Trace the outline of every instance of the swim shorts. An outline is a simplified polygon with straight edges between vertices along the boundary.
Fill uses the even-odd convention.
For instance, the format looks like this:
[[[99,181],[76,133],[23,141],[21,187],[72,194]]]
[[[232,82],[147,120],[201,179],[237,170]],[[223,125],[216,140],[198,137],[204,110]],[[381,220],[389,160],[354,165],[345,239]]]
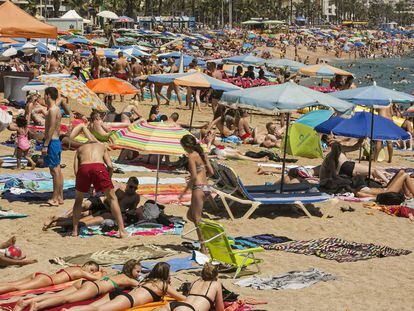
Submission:
[[[114,76],[119,79],[126,80],[127,82],[128,78],[128,74],[126,73],[115,73]]]
[[[80,192],[87,193],[90,189],[91,185],[99,192],[103,192],[114,188],[114,187],[106,167],[103,163],[90,163],[86,164],[82,164],[80,165],[76,175],[76,180],[75,189]]]
[[[61,141],[58,139],[52,139],[49,143],[48,147],[47,154],[44,158],[44,163],[45,167],[54,168],[60,165],[61,161],[61,154],[62,150]]]

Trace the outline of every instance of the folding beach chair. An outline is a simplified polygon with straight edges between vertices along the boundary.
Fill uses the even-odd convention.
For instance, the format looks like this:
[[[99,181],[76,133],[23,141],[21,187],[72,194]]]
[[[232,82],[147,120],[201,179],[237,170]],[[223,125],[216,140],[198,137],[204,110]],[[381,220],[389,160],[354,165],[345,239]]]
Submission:
[[[235,219],[230,207],[231,203],[238,202],[238,203],[251,206],[249,210],[243,215],[242,219],[248,219],[257,208],[262,205],[281,205],[292,204],[300,207],[307,216],[311,218],[313,217],[303,204],[308,204],[326,201],[331,198],[328,194],[317,192],[302,193],[292,192],[285,193],[267,192],[252,192],[247,189],[233,169],[223,164],[218,164],[219,172],[220,176],[226,180],[226,184],[231,184],[235,186],[235,188],[231,189],[224,187],[222,188],[212,187],[212,189],[219,197],[230,217],[233,221]],[[228,205],[228,201],[232,202]]]
[[[255,253],[264,251],[263,247],[258,247],[239,250],[235,250],[231,248],[232,241],[228,239],[222,226],[216,222],[203,219],[198,225],[198,226],[204,239],[204,242],[209,252],[212,261],[217,261],[221,263],[229,265],[232,267],[237,269],[233,279],[237,278],[243,268],[254,264],[259,272],[260,272],[258,264],[263,260],[256,259],[254,255]],[[192,240],[184,237],[186,235],[198,229],[195,228],[181,236],[185,239]]]

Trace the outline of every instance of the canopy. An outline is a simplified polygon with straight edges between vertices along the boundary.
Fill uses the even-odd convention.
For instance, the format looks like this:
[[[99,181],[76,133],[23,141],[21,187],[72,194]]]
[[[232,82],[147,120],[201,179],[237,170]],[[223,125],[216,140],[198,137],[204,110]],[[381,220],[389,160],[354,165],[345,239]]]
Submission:
[[[102,78],[93,80],[89,80],[85,85],[94,92],[98,94],[114,94],[121,95],[136,94],[139,90],[128,82],[117,78],[111,77],[106,78]]]
[[[227,92],[223,94],[222,101],[230,103],[234,103],[247,108],[256,108],[260,110],[268,110],[276,112],[285,111],[294,111],[306,107],[320,105],[333,108],[338,111],[343,112],[349,111],[355,106],[347,101],[339,100],[327,94],[312,90],[306,87],[298,85],[293,82],[288,82],[283,84],[260,87],[250,88],[237,91]]]
[[[38,20],[21,9],[10,1],[5,1],[0,7],[0,36],[11,37],[34,38],[57,38],[57,27],[46,24]]]
[[[396,91],[378,86],[374,81],[374,85],[352,89],[330,93],[334,97],[353,102],[353,103],[368,106],[372,106],[376,105],[381,106],[386,106],[392,103],[397,103],[408,104],[414,101],[414,96],[402,92]]]
[[[124,53],[130,55],[128,56],[136,57],[151,56],[151,54],[146,53],[135,47],[131,47],[133,48],[124,49],[123,51]]]
[[[151,75],[148,77],[149,81],[154,82],[166,84],[175,82],[174,83],[178,85],[185,86],[204,88],[211,88],[215,90],[223,91],[227,92],[228,91],[241,90],[241,88],[229,83],[214,78],[203,73],[197,72],[190,72],[188,73],[162,74]]]
[[[347,76],[353,76],[353,74],[351,73],[326,64],[316,64],[318,65],[313,65],[304,67],[300,69],[299,68],[299,73],[309,76],[328,77],[332,77],[336,75]]]
[[[245,54],[247,55],[242,55],[230,57],[228,58],[224,58],[223,61],[228,62],[236,63],[240,63],[248,65],[262,65],[266,63],[266,60],[262,58],[260,58],[250,54]]]
[[[340,118],[334,118],[337,119],[329,124],[333,125],[330,132],[335,135],[340,136],[356,138],[364,138],[371,137],[372,114],[367,112],[356,112],[354,116],[348,119]],[[372,139],[377,140],[405,140],[410,139],[410,135],[400,127],[395,124],[392,120],[376,115],[374,115],[374,122]],[[326,124],[323,123],[319,126],[326,132],[327,128]],[[318,125],[315,130],[319,130]],[[334,126],[337,121],[338,123]]]
[[[69,11],[65,13],[65,14],[61,16],[61,19],[79,19],[83,21],[83,23],[90,23],[91,21],[87,19],[82,18],[75,10],[69,10]]]

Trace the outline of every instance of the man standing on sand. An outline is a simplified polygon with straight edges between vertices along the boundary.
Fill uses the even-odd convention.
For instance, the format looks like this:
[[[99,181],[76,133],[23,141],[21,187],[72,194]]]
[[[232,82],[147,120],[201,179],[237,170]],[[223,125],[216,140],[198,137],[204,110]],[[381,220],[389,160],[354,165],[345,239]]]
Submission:
[[[393,115],[393,103],[388,106],[383,108],[378,109],[378,115],[388,119],[392,121]],[[375,146],[374,161],[377,162],[379,154],[383,147],[382,142],[381,140],[377,140],[376,142],[375,140]],[[388,156],[388,163],[392,163],[393,149],[393,145],[392,141],[387,141],[386,144],[387,144]]]
[[[118,59],[114,64],[113,71],[114,69],[114,76],[120,79],[124,80],[128,80],[128,76],[130,72],[131,74],[131,69],[129,63],[128,63],[126,58],[124,58],[123,53],[124,52],[119,52],[118,55],[119,58]]]
[[[74,169],[76,177],[76,185],[75,183],[76,195],[73,210],[73,236],[78,236],[79,225],[79,221],[81,217],[82,210],[83,194],[89,192],[91,186],[92,184],[97,192],[104,192],[113,216],[118,225],[120,238],[125,237],[129,234],[125,230],[121,212],[117,197],[115,193],[113,184],[111,178],[113,171],[112,163],[108,152],[105,145],[97,142],[88,142],[77,149],[74,162]]]
[[[59,95],[58,90],[54,87],[49,87],[45,89],[45,99],[48,109],[45,121],[45,138],[42,150],[42,155],[44,155],[44,163],[49,169],[53,179],[53,191],[52,198],[46,202],[52,206],[58,206],[59,204],[63,204],[63,176],[60,165],[62,148],[59,136],[61,121],[61,113],[58,104]]]

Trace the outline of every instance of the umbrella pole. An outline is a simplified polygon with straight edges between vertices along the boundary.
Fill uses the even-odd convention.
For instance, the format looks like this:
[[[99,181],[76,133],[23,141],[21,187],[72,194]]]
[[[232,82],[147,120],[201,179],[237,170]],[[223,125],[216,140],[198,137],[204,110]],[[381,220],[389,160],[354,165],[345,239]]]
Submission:
[[[368,176],[368,184],[371,178],[372,159],[373,147],[373,138],[374,120],[374,109],[375,108],[371,107],[371,121],[370,138],[370,144],[369,159]]]
[[[361,163],[362,151],[362,144],[359,148],[359,157],[358,162]]]
[[[157,157],[157,164],[156,181],[155,198],[155,204],[157,204],[158,191],[159,177],[160,161],[160,154],[158,154]]]
[[[47,64],[48,54],[48,37],[46,40],[46,47],[45,62],[44,73],[46,73]]]
[[[280,189],[280,193],[283,193],[284,181],[285,170],[286,162],[287,144],[288,138],[288,134],[290,119],[290,112],[288,112],[286,118],[286,129],[284,147],[283,158],[282,167],[281,184]]]
[[[189,132],[191,132],[192,128],[193,119],[195,106],[196,104],[196,97],[195,99],[196,94],[195,96],[194,94],[192,104],[192,109],[190,121]]]

